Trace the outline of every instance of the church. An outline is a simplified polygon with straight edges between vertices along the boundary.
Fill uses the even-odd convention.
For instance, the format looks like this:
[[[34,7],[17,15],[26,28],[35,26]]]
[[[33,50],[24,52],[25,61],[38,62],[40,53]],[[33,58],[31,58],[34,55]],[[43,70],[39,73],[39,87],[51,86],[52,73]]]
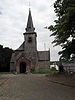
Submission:
[[[44,51],[38,51],[37,48],[37,32],[36,34],[35,29],[34,27],[31,13],[31,9],[29,9],[29,13],[28,18],[26,29],[25,28],[26,32],[22,34],[24,35],[24,41],[20,47],[14,51],[13,51],[10,63],[10,70],[11,72],[22,73],[27,73],[25,72],[31,73],[29,72],[41,69],[49,69],[50,63],[50,50]]]

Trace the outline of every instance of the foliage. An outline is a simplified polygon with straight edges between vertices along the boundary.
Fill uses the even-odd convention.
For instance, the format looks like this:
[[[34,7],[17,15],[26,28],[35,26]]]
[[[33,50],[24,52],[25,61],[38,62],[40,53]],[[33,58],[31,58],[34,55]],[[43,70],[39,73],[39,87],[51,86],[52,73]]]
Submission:
[[[0,72],[9,71],[10,71],[10,63],[11,55],[13,50],[8,48],[8,47],[3,48],[2,44],[1,46],[0,44]]]
[[[56,75],[57,73],[57,71],[55,67],[50,68],[52,69],[43,69],[41,68],[36,71],[33,71],[32,74],[41,74],[52,75]]]
[[[59,65],[59,73],[63,73],[64,71],[64,67],[61,62]]]
[[[62,59],[66,60],[71,58],[72,59],[74,58],[75,52],[75,0],[56,0],[54,4],[54,6],[55,10],[54,10],[56,14],[57,18],[58,19],[54,21],[55,23],[55,25],[51,25],[47,28],[51,31],[52,31],[52,32],[51,36],[55,36],[55,40],[51,43],[55,43],[55,46],[60,45],[62,47],[62,51],[59,52],[60,56],[61,54],[61,59]]]
[[[56,71],[56,69],[57,68],[53,67],[49,70],[54,71]]]
[[[50,69],[43,69],[42,68],[38,69],[36,72],[36,70],[31,73],[35,74],[47,74],[51,72]]]

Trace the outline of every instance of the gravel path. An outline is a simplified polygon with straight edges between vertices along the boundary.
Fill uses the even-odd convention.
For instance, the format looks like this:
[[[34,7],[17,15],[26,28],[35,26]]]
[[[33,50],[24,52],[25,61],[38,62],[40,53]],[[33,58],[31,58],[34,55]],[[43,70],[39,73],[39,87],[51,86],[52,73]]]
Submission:
[[[54,83],[51,82],[46,79],[45,75],[33,75],[31,74],[27,75],[24,74],[20,75],[13,75],[11,76],[10,74],[10,78],[8,82],[9,83],[7,83],[2,87],[0,89],[0,100],[75,100],[75,88],[73,88],[69,87]]]

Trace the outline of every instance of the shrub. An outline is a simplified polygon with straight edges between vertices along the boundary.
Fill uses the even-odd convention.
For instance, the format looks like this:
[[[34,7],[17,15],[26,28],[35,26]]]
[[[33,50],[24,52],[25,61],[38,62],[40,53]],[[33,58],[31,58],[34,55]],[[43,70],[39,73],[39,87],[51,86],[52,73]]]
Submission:
[[[57,68],[53,67],[49,70],[54,71],[56,71],[56,69]]]

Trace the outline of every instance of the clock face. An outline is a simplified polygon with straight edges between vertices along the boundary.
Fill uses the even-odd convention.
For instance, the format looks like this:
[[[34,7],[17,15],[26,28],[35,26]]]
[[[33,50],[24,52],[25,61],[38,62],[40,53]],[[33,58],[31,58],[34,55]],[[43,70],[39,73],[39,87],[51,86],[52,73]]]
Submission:
[[[32,43],[32,37],[28,37],[28,42],[31,43]]]

